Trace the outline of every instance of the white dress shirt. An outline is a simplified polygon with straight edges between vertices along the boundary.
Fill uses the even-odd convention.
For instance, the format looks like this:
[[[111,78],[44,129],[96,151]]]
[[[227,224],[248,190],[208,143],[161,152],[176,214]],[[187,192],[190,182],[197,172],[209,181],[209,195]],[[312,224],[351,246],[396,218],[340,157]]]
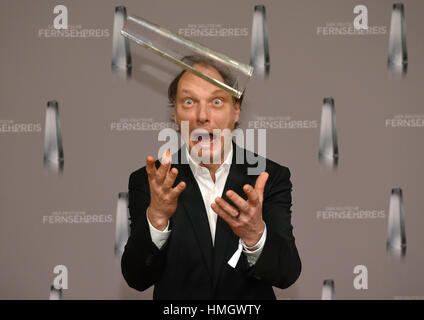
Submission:
[[[202,195],[206,210],[213,244],[215,239],[216,225],[218,215],[212,210],[211,205],[215,201],[216,197],[221,197],[225,186],[232,162],[233,148],[231,143],[231,148],[225,160],[217,170],[215,174],[215,182],[213,181],[209,171],[206,167],[201,166],[193,160],[188,151],[188,147],[184,146],[189,165],[199,187]],[[266,225],[262,236],[258,243],[252,247],[247,247],[241,239],[240,241],[239,250],[233,255],[239,256],[242,250],[247,257],[249,265],[255,264],[263,249],[266,237]],[[153,243],[160,249],[166,242],[171,232],[169,229],[169,223],[164,231],[160,231],[152,226],[148,218],[147,218]],[[238,257],[232,257],[236,259],[233,268],[238,261]]]

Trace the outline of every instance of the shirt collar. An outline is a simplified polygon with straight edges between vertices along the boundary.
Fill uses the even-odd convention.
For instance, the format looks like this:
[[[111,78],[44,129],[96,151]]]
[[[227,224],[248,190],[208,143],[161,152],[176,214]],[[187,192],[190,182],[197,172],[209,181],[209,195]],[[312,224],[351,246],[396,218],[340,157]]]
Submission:
[[[194,175],[200,174],[199,173],[203,170],[208,168],[199,165],[191,156],[187,144],[185,144],[185,149],[186,157],[188,160],[189,165]],[[230,144],[230,149],[224,161],[221,165],[217,170],[217,172],[223,170],[229,170],[232,163],[233,153],[233,146],[231,142]]]

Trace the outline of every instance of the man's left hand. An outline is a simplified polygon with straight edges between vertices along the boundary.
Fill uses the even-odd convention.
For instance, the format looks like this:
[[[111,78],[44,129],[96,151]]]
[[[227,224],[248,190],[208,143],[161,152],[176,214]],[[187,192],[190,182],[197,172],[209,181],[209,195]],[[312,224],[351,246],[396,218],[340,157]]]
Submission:
[[[227,190],[226,195],[236,206],[236,208],[220,197],[217,197],[211,207],[230,227],[236,235],[240,237],[248,247],[252,247],[259,241],[264,231],[265,226],[262,217],[262,208],[264,188],[269,175],[268,173],[264,172],[257,178],[254,189],[251,185],[247,184],[243,186],[243,190],[247,195],[248,199],[245,200],[235,192],[232,190]]]

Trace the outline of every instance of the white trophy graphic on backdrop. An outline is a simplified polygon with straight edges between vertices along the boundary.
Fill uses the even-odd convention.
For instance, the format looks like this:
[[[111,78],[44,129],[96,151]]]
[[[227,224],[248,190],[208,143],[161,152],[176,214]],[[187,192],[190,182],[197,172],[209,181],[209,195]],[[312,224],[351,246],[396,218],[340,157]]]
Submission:
[[[63,298],[62,292],[62,288],[56,289],[54,285],[51,285],[50,291],[49,300],[62,300]]]
[[[115,235],[115,240],[114,251],[116,256],[120,256],[122,255],[130,233],[129,221],[128,200],[128,193],[124,192],[120,192],[118,196],[116,216]]]
[[[131,56],[129,40],[121,35],[121,31],[124,25],[125,21],[127,17],[126,10],[125,6],[117,6],[115,10],[113,28],[113,38],[112,43],[113,47],[112,52],[112,71],[117,74],[120,75],[130,76],[132,68]]]
[[[45,128],[44,151],[44,164],[45,168],[58,172],[62,172],[64,165],[64,156],[62,142],[62,135],[59,117],[58,105],[58,101],[48,101],[47,106],[45,122]]]
[[[405,217],[403,207],[403,194],[401,188],[393,188],[391,192],[389,211],[388,221],[387,238],[387,252],[388,254],[397,258],[401,258],[405,257],[406,253],[406,240],[405,221]]]
[[[330,279],[328,279],[323,281],[322,294],[321,299],[324,300],[335,300],[335,285],[334,280]]]
[[[253,20],[252,24],[251,45],[251,49],[250,64],[255,68],[255,74],[258,74],[262,76],[268,76],[270,71],[270,61],[268,40],[267,21],[266,22],[265,5],[256,5],[254,9]]]
[[[398,75],[405,75],[407,71],[408,59],[407,55],[406,32],[406,25],[404,11],[404,5],[400,3],[393,4],[391,20],[389,41],[388,60],[388,68],[393,74]]]
[[[323,99],[323,104],[322,108],[320,129],[319,152],[319,159],[320,163],[326,167],[331,168],[337,168],[339,159],[338,146],[336,126],[336,121],[334,99],[330,97]]]

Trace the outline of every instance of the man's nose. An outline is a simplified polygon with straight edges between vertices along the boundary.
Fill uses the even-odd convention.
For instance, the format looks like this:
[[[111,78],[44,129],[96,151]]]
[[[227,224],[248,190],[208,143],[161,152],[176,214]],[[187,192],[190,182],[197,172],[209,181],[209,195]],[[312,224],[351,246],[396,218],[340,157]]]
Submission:
[[[200,123],[204,123],[209,121],[209,109],[206,102],[205,101],[201,101],[198,106],[197,111],[197,121]]]

